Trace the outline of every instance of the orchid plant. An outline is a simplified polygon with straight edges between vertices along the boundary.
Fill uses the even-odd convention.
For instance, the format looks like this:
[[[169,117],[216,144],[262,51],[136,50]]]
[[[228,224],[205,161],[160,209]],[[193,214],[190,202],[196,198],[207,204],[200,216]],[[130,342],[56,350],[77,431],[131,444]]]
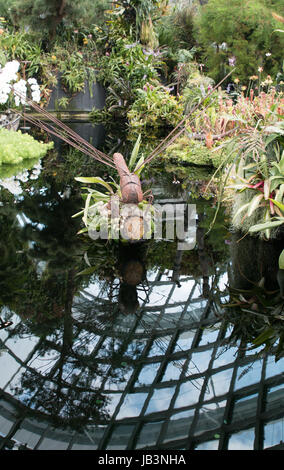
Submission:
[[[35,102],[40,103],[41,95],[39,84],[35,78],[30,78],[26,80],[21,77],[19,71],[21,63],[16,60],[8,62],[1,68],[0,66],[0,108],[4,111],[12,107],[18,107],[25,104],[28,96]]]

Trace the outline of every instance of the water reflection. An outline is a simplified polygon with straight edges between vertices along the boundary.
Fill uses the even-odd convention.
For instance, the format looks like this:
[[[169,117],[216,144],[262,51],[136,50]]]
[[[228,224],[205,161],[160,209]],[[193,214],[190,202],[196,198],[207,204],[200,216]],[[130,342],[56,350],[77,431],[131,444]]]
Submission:
[[[54,156],[44,162],[42,171],[37,180],[22,182],[22,195],[14,196],[5,189],[1,189],[0,287],[1,317],[14,322],[8,329],[0,331],[0,387],[0,448],[7,448],[22,444],[33,449],[134,449],[142,448],[165,449],[220,449],[265,448],[279,443],[283,411],[279,405],[283,397],[284,378],[281,359],[276,364],[272,349],[258,355],[256,350],[246,351],[250,335],[254,334],[252,322],[240,323],[238,313],[223,307],[232,294],[225,286],[243,289],[247,287],[243,278],[258,282],[265,272],[247,271],[247,257],[239,255],[242,249],[225,227],[224,212],[220,212],[216,228],[206,237],[206,233],[214,212],[213,201],[197,200],[198,232],[196,249],[180,254],[176,242],[150,241],[134,246],[90,241],[78,236],[79,221],[70,217],[81,208],[80,186],[72,182],[79,166],[70,166],[72,153]],[[181,197],[190,202],[190,188],[171,185],[171,178],[157,178],[154,187],[156,194],[175,199]],[[276,264],[273,260],[265,274],[269,284],[266,289],[277,289]],[[270,259],[276,260],[280,245],[273,244]]]

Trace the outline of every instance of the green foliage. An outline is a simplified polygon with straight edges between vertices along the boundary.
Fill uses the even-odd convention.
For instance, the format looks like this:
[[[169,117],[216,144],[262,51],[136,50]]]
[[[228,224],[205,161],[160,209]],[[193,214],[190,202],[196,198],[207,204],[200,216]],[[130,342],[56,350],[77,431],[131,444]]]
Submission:
[[[185,109],[185,113],[187,113],[199,103],[207,95],[211,88],[213,88],[214,82],[211,78],[204,75],[200,73],[196,66],[192,64],[190,72],[182,91],[182,100],[184,104]],[[214,91],[214,96],[211,95],[204,103],[205,106],[211,102],[211,106],[218,107],[218,101],[219,93]]]
[[[112,48],[111,52],[108,52],[99,59],[97,65],[98,71],[97,80],[103,83],[107,88],[106,110],[112,114],[126,114],[130,106],[137,96],[137,89],[141,88],[149,81],[158,80],[158,70],[162,64],[160,56],[156,56],[153,52],[148,52],[144,50],[142,45],[138,43],[131,43],[129,39],[120,38],[116,41],[116,45]]]
[[[36,39],[35,35],[30,33],[16,31],[11,34],[6,30],[0,37],[0,48],[4,53],[7,61],[15,59],[21,61],[27,61],[28,65],[26,68],[26,73],[27,77],[33,77],[39,74],[41,70],[42,54],[41,46],[41,42]]]
[[[28,134],[24,134],[20,131],[15,132],[4,129],[0,129],[0,165],[5,164],[12,164],[14,165],[20,163],[25,159],[37,159],[44,156],[48,150],[53,147],[53,142],[46,144],[36,141],[32,136]]]
[[[232,221],[234,228],[253,233],[258,233],[260,237],[270,238],[277,235],[277,228],[283,225],[284,217],[284,206],[283,202],[284,186],[284,156],[282,132],[284,127],[275,125],[265,127],[258,132],[255,130],[253,135],[246,138],[242,138],[238,143],[241,147],[241,156],[235,171],[232,175],[235,181],[228,187],[233,189],[236,194],[233,210],[233,217]]]
[[[283,249],[280,255],[279,260],[279,269],[284,270],[284,249]]]
[[[161,17],[157,23],[157,31],[159,43],[159,46],[163,48],[166,52],[167,77],[171,77],[172,74],[175,68],[177,69],[179,63],[187,62],[187,59],[181,57],[180,52],[182,50],[188,52],[193,49],[196,44],[194,36],[194,17],[196,13],[196,9],[194,5],[189,6],[179,5],[178,4],[173,6],[169,6],[165,14]],[[192,53],[190,59],[192,61]]]
[[[109,18],[110,27],[112,30],[117,28],[117,25],[123,33],[128,36],[131,35],[137,40],[141,40],[141,43],[153,49],[158,46],[158,42],[154,24],[161,14],[163,13],[164,5],[168,1],[150,0],[122,0],[118,3],[114,3],[113,8],[107,11]]]
[[[187,188],[189,184],[193,181],[198,183],[199,182],[203,183],[211,178],[213,170],[207,166],[203,166],[194,164],[190,165],[190,167],[183,164],[182,161],[179,165],[177,161],[174,163],[166,164],[165,169],[166,173],[175,174],[179,180],[183,179],[182,187]],[[200,197],[200,191],[197,192],[197,197]],[[191,195],[193,192],[192,187],[190,189]]]
[[[205,143],[201,141],[192,139],[186,136],[178,137],[175,142],[166,149],[165,154],[165,158],[169,159],[172,161],[176,160],[177,162],[191,164],[201,166],[208,166],[218,168],[223,162],[227,162],[227,154],[222,149],[217,146],[210,149],[206,147]]]
[[[273,76],[277,73],[282,62],[282,54],[284,42],[284,38],[279,35],[273,33],[279,24],[272,16],[272,12],[277,5],[265,0],[255,0],[248,2],[244,0],[233,0],[229,3],[225,0],[210,0],[201,9],[197,22],[197,36],[204,49],[203,60],[207,68],[209,75],[217,81],[223,77],[230,69],[228,59],[233,56],[236,58],[236,69],[233,76],[238,78],[243,82],[247,81],[249,75],[255,74],[260,66],[268,73]],[[272,54],[266,57],[266,53]]]
[[[122,40],[117,43],[117,47],[113,49],[109,57],[104,56],[104,61],[110,65],[107,73],[110,72],[111,76],[116,78],[123,77],[127,80],[130,81],[133,87],[139,86],[144,82],[157,78],[157,69],[161,64],[161,60],[152,53],[145,53],[145,52],[140,44],[130,44],[128,40]]]
[[[13,0],[11,12],[14,23],[23,27],[28,26],[34,31],[40,32],[42,38],[46,37],[50,40],[54,40],[57,34],[64,35],[67,30],[81,27],[81,25],[87,26],[91,26],[92,23],[96,23],[98,19],[102,20],[102,8],[106,7],[106,2],[90,0],[34,0]]]
[[[68,90],[72,93],[76,93],[84,90],[85,82],[87,78],[87,72],[86,68],[84,64],[84,59],[82,55],[77,52],[73,52],[73,54],[69,55],[68,60],[65,60],[60,63],[59,69],[62,74],[61,79],[62,84],[66,86]]]
[[[181,121],[183,114],[183,107],[178,98],[177,98],[170,94],[170,90],[162,85],[152,85],[148,83],[142,89],[138,89],[137,92],[138,97],[133,104],[127,116],[129,121],[130,128],[139,130],[140,129],[146,131],[147,128],[174,127]]]

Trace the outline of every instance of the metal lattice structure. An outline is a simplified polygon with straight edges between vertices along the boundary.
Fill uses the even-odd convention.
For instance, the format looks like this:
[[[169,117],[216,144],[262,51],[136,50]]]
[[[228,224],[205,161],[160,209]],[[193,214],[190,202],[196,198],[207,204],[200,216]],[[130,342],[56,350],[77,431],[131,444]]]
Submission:
[[[156,271],[148,276],[148,291],[141,293],[140,309],[133,315],[126,316],[120,315],[108,322],[99,320],[99,313],[111,310],[114,304],[108,299],[107,291],[101,292],[98,284],[91,286],[74,302],[72,323],[73,339],[72,350],[64,363],[61,386],[66,396],[66,402],[73,400],[74,392],[81,401],[86,393],[107,398],[106,415],[96,422],[90,420],[80,429],[55,427],[44,407],[38,404],[31,410],[28,405],[40,389],[16,395],[13,388],[27,371],[39,377],[46,392],[59,385],[56,380],[59,365],[60,339],[46,338],[49,354],[43,355],[41,341],[36,337],[14,339],[12,332],[19,318],[15,316],[14,326],[7,331],[1,330],[1,348],[6,350],[0,359],[1,372],[0,431],[0,448],[13,448],[21,444],[30,449],[240,449],[263,449],[283,444],[284,390],[283,359],[276,363],[273,356],[264,355],[260,358],[238,346],[224,346],[224,340],[229,334],[224,321],[211,299],[202,298],[201,281],[191,276],[180,276],[179,285],[171,281],[171,273]],[[91,367],[95,363],[101,372],[96,375]],[[220,274],[220,283],[225,282]]]

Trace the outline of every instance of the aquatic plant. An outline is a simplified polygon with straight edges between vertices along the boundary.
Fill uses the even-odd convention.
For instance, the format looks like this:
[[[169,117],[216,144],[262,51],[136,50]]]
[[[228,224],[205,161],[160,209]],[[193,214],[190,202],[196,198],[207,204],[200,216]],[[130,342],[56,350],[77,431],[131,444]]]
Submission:
[[[30,180],[36,180],[41,172],[41,163],[36,159],[25,159],[20,163],[15,165],[13,164],[2,164],[0,167],[0,186],[7,189],[11,194],[18,195],[23,193],[22,183],[24,183]]]

